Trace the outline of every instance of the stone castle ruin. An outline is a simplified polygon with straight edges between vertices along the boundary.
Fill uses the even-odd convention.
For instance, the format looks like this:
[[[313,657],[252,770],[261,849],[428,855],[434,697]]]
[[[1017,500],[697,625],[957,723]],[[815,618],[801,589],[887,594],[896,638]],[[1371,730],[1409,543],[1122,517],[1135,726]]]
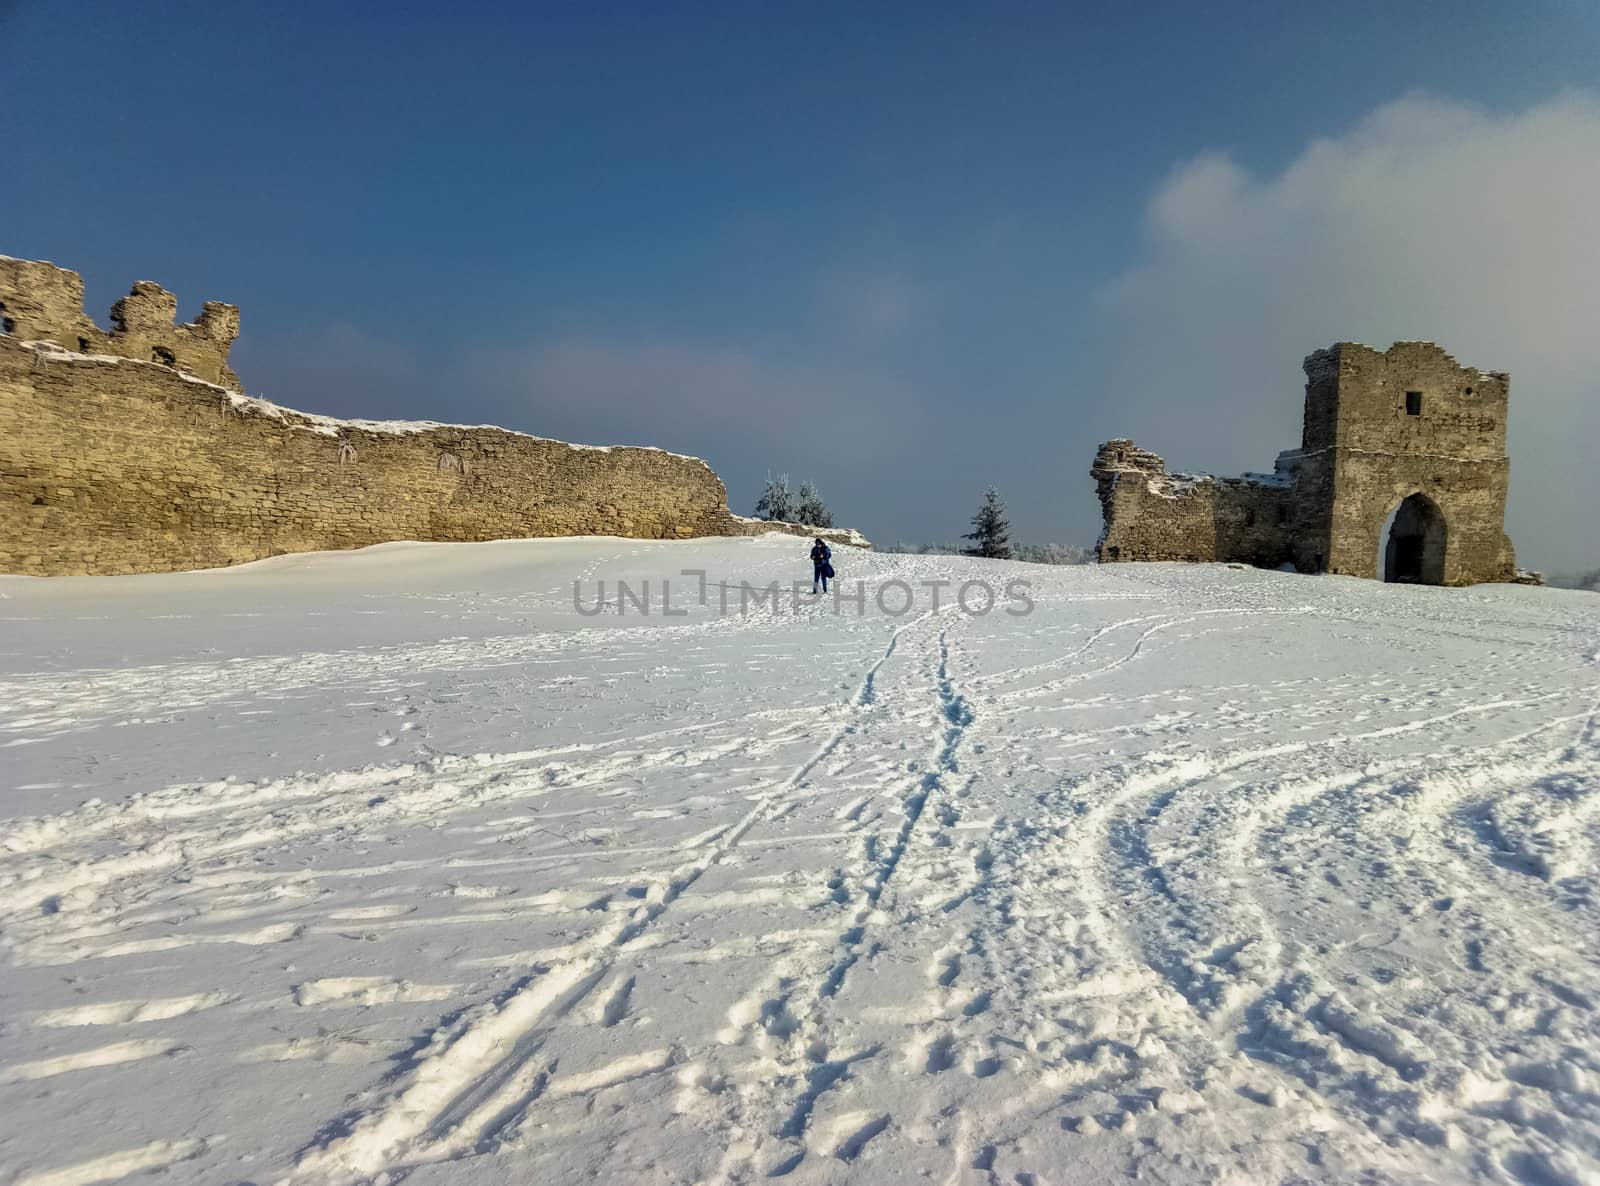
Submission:
[[[0,257],[0,572],[42,575],[154,572],[224,566],[288,552],[351,548],[395,540],[456,541],[594,534],[666,539],[779,531],[869,547],[855,532],[749,520],[730,514],[724,484],[704,461],[651,448],[575,446],[493,427],[336,419],[300,413],[244,395],[227,359],[240,325],[237,307],[208,301],[195,322],[175,325],[176,297],[153,283],[140,282],[114,306],[109,333],[84,315],[82,276],[48,263]]]
[[[1344,341],[1307,356],[1303,434],[1300,448],[1280,454],[1273,474],[1225,478],[1170,474],[1161,458],[1122,438],[1100,445],[1092,468],[1105,520],[1097,552],[1103,562],[1168,560],[1226,561],[1427,584],[1458,585],[1516,579],[1514,553],[1503,526],[1510,468],[1505,448],[1509,375],[1463,367],[1432,342],[1396,342],[1386,352]]]

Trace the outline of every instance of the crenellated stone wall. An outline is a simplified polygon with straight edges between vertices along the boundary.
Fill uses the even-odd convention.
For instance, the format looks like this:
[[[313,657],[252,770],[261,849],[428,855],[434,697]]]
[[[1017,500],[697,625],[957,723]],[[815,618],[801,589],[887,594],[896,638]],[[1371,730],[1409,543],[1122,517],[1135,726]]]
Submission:
[[[153,572],[229,565],[287,552],[358,547],[393,540],[463,541],[590,534],[656,538],[756,534],[776,530],[869,547],[856,533],[746,520],[730,514],[723,483],[704,461],[655,449],[572,445],[491,427],[338,420],[297,412],[243,395],[226,361],[238,329],[237,309],[213,302],[192,325],[174,326],[175,299],[156,285],[141,282],[116,307],[113,332],[100,331],[82,312],[82,278],[52,265],[0,258],[0,317],[0,498],[0,572],[42,575]]]
[[[1301,571],[1379,577],[1456,585],[1514,579],[1514,552],[1502,526],[1510,472],[1505,439],[1510,376],[1465,367],[1432,342],[1397,342],[1386,351],[1344,342],[1306,357],[1305,413],[1301,448],[1280,455],[1273,474],[1230,479],[1169,474],[1161,458],[1121,438],[1100,446],[1093,467],[1105,523],[1098,550],[1100,560],[1226,560],[1276,567],[1289,562]]]
[[[86,354],[102,354],[158,363],[234,389],[241,387],[237,377],[227,366],[227,357],[240,328],[238,307],[219,302],[206,302],[196,322],[176,325],[177,297],[150,281],[140,281],[111,308],[112,331],[103,331],[85,314],[82,276],[47,262],[0,257],[0,331],[23,340],[51,342],[65,350]]]

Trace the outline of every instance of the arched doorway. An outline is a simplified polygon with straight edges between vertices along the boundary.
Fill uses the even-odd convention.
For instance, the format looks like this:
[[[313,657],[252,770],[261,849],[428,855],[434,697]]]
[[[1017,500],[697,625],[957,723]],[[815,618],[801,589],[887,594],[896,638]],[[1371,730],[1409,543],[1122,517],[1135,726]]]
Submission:
[[[1443,514],[1431,499],[1416,492],[1399,503],[1387,518],[1379,538],[1379,578],[1390,582],[1443,584],[1446,535],[1446,525]]]

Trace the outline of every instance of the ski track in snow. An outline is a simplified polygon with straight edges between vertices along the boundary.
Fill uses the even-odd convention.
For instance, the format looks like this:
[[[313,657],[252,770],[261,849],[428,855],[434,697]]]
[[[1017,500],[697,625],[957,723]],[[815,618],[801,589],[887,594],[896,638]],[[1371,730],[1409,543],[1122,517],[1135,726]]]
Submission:
[[[0,829],[0,912],[5,958],[0,1182],[78,1186],[157,1170],[170,1182],[306,1185],[528,1181],[1078,1183],[1149,1181],[1565,1184],[1600,1181],[1600,598],[1522,587],[1436,590],[1200,566],[994,567],[962,558],[848,555],[843,579],[1032,579],[1033,614],[971,617],[950,603],[895,617],[811,598],[713,612],[726,589],[790,579],[794,541],[587,541],[384,548],[166,578],[10,582],[0,712],[10,807]],[[571,582],[678,580],[682,617],[575,613]],[[710,605],[683,600],[681,568],[707,569]]]

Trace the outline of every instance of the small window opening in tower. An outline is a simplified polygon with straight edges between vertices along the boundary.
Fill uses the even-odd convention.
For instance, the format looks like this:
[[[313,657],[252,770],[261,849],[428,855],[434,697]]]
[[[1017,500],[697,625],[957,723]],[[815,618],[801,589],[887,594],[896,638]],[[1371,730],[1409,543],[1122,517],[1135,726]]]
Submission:
[[[1281,503],[1277,510],[1277,517],[1279,524],[1286,524],[1289,520],[1289,507]]]
[[[16,326],[15,320],[6,315],[6,306],[3,301],[0,301],[0,334],[9,335],[14,334]]]
[[[1464,394],[1467,396],[1471,396],[1473,393],[1473,388],[1469,386],[1465,388]]]
[[[170,367],[175,367],[176,363],[175,355],[172,350],[158,346],[152,349],[152,361],[159,364]]]
[[[1418,391],[1409,391],[1405,393],[1406,411],[1407,416],[1420,416],[1422,408],[1422,393]]]
[[[89,353],[91,344],[87,338],[80,336],[78,339],[78,349],[79,353]]]
[[[1256,521],[1256,513],[1254,509],[1247,509],[1245,517],[1245,526],[1254,526]]]

